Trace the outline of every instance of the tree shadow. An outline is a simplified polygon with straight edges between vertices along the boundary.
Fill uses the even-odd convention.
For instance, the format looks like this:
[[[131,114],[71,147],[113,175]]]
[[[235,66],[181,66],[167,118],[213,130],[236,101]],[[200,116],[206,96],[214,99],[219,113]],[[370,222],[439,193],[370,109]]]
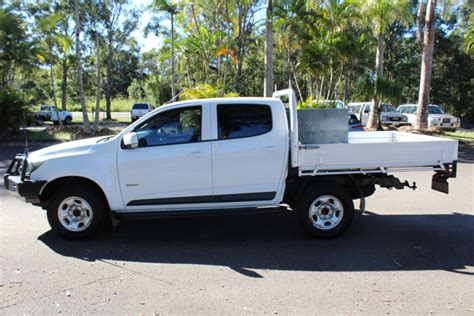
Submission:
[[[463,163],[467,163],[471,164],[474,163],[474,146],[465,144],[460,144],[459,146],[458,157],[458,161]]]
[[[122,222],[117,230],[107,233],[96,239],[84,241],[72,241],[62,240],[50,231],[37,238],[58,254],[89,261],[104,260],[156,263],[193,264],[226,266],[248,277],[262,277],[252,269],[289,270],[296,271],[380,271],[443,270],[469,274],[465,266],[474,266],[474,216],[456,213],[447,215],[379,215],[371,213],[357,214],[350,230],[338,239],[330,240],[315,240],[308,237],[301,230],[293,213],[288,211],[271,214],[142,220]]]

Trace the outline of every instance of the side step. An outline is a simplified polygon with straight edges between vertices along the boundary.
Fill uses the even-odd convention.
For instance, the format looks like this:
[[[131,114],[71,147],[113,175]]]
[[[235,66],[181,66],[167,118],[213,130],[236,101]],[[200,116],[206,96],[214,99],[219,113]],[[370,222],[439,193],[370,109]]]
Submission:
[[[226,215],[240,215],[263,214],[269,214],[288,210],[286,207],[269,207],[267,208],[253,208],[231,209],[204,210],[176,211],[160,211],[138,212],[128,212],[114,213],[118,218],[123,219],[153,219],[166,218],[189,217],[223,216]]]

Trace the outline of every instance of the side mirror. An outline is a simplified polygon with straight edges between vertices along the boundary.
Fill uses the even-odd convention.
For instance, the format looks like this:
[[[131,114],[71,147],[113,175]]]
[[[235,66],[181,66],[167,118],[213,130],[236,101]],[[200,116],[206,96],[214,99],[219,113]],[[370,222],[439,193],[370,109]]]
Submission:
[[[138,137],[136,133],[134,132],[130,132],[126,134],[125,134],[123,138],[123,143],[125,148],[132,149],[138,148]]]

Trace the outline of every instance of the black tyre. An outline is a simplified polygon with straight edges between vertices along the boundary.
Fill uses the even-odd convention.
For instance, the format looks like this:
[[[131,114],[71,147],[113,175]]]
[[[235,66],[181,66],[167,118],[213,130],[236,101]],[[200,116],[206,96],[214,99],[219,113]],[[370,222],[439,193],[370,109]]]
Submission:
[[[351,197],[343,187],[335,185],[328,185],[326,186],[317,186],[311,187],[305,191],[297,203],[295,208],[301,224],[307,233],[314,237],[322,239],[328,239],[337,237],[347,230],[353,220],[354,212],[354,206]]]
[[[62,237],[68,239],[84,239],[95,235],[103,230],[107,219],[107,208],[106,203],[101,192],[94,188],[82,185],[78,186],[66,186],[57,190],[48,202],[47,213],[48,221],[53,231],[54,231]]]
[[[44,124],[44,120],[40,117],[36,117],[38,118],[35,118],[35,124],[38,126],[42,126]]]
[[[64,121],[64,125],[71,125],[72,121],[72,118],[69,116],[67,116]]]

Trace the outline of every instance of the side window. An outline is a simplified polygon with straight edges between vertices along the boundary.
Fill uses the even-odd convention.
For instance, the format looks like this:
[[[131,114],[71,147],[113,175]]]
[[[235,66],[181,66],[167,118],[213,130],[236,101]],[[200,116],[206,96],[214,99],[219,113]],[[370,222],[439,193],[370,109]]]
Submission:
[[[217,105],[218,127],[218,139],[231,139],[256,136],[269,132],[272,128],[272,115],[270,106],[266,105],[240,104],[226,104],[222,105]]]
[[[365,104],[364,113],[370,113],[371,109],[371,104]]]
[[[165,145],[191,143],[201,141],[202,111],[202,106],[194,106],[192,107],[180,108],[170,110],[157,114],[135,128],[134,132],[137,134],[139,142],[139,147],[144,147]]]

